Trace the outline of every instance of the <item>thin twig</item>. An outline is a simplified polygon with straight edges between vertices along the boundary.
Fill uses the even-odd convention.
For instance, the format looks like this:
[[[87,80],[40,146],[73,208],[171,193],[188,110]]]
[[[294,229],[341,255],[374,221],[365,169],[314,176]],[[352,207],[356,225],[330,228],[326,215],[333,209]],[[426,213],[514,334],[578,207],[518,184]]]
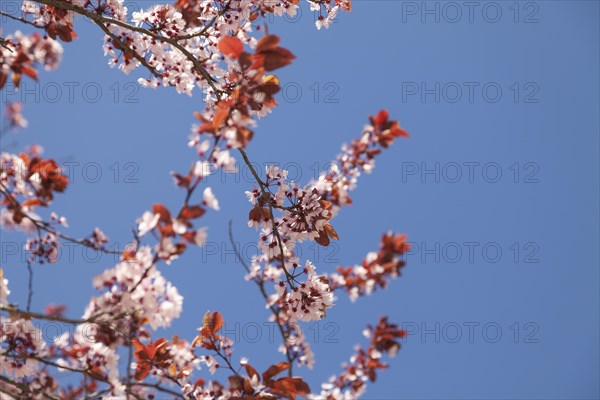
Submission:
[[[174,391],[159,385],[158,383],[146,383],[140,382],[138,383],[133,383],[132,386],[138,386],[152,388],[157,390],[183,399],[184,397],[183,395]]]
[[[105,312],[97,314],[87,319],[75,319],[59,316],[49,315],[28,311],[6,306],[0,304],[0,311],[11,313],[19,314],[29,318],[44,320],[76,325],[84,324],[88,323],[103,324],[119,319],[130,314],[125,312],[117,314],[106,320],[98,320],[101,317],[111,312]]]
[[[290,352],[288,345],[289,336],[286,331],[279,317],[280,309],[275,307],[274,305],[269,305],[269,309],[273,314],[282,338],[286,352],[286,358],[289,365],[288,373],[291,378],[293,373],[292,371],[294,358]],[[229,222],[229,238],[234,250],[235,255],[240,261],[240,262],[247,272],[250,273],[251,269],[244,261],[235,244],[231,219]],[[269,297],[264,286],[264,280],[258,278],[252,279],[258,287],[266,303],[269,304]]]
[[[48,222],[38,220],[29,216],[26,212],[22,210],[22,207],[18,200],[15,199],[13,195],[9,193],[8,188],[0,181],[0,192],[12,205],[20,210],[25,218],[34,224],[36,228],[52,234],[66,241],[92,248],[106,254],[122,254],[122,251],[116,250],[110,250],[103,247],[98,247],[87,239],[77,239],[61,233],[52,228]]]
[[[268,196],[268,204],[272,228],[272,232],[275,237],[279,247],[282,267],[286,275],[286,279],[288,283],[292,289],[295,287],[293,283],[294,279],[293,277],[286,268],[285,263],[285,256],[283,246],[283,241],[279,233],[277,225],[275,221],[272,203],[270,194],[267,189],[267,185],[261,180],[256,171],[252,165],[245,151],[240,147],[238,150],[255,179],[259,186],[263,196]]]
[[[44,26],[41,26],[34,23],[23,18],[16,17],[8,13],[1,11],[0,10],[0,15],[7,17],[10,19],[21,22],[22,23],[30,25],[40,29],[44,29]]]
[[[28,258],[27,263],[27,267],[29,276],[28,283],[28,293],[26,309],[28,313],[31,309],[31,305],[33,293],[33,271],[32,269],[30,260]]]

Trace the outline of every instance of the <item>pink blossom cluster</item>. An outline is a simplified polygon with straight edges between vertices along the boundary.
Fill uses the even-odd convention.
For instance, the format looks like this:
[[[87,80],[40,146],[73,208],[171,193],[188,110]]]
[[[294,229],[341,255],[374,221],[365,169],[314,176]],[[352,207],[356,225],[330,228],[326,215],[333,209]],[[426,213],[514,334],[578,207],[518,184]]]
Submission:
[[[31,320],[17,316],[13,317],[0,317],[0,341],[5,345],[6,353],[0,356],[0,373],[9,376],[17,378],[22,378],[33,376],[42,369],[42,364],[35,358],[47,356],[47,348],[46,343],[42,338],[42,333],[38,328],[34,326]],[[14,354],[17,357],[9,357]]]
[[[37,32],[31,35],[26,35],[18,31],[11,35],[6,36],[0,49],[0,89],[5,86],[8,79],[10,77],[15,87],[19,87],[23,74],[33,79],[37,79],[37,73],[36,68],[39,64],[46,70],[51,70],[57,68],[62,57],[63,49],[60,43],[50,38],[44,37]]]
[[[321,394],[313,394],[308,397],[312,400],[349,400],[359,398],[365,393],[367,382],[375,382],[377,375],[377,371],[389,367],[383,360],[383,356],[394,357],[400,348],[400,339],[406,337],[407,333],[395,324],[389,323],[387,317],[380,317],[377,326],[369,326],[363,331],[363,335],[369,340],[369,346],[365,349],[360,346],[356,346],[356,353],[350,358],[349,362],[343,365],[344,370],[341,374],[331,377],[327,383],[322,384]]]
[[[310,11],[318,11],[319,15],[315,23],[317,28],[318,29],[325,28],[329,28],[331,23],[334,21],[340,9],[346,11],[351,11],[351,0],[309,0],[310,6]]]
[[[229,33],[238,37],[246,43],[251,44],[250,38],[246,33],[251,27],[250,21],[240,17],[244,11],[241,6],[249,6],[249,2],[233,2],[236,6],[227,8],[227,15],[221,14],[227,2],[211,1],[202,3],[202,11],[197,18],[189,23],[185,20],[181,11],[176,5],[157,5],[145,10],[132,13],[132,22],[138,27],[146,29],[151,35],[114,24],[107,27],[112,33],[106,36],[104,48],[106,54],[110,56],[110,65],[118,65],[123,72],[128,73],[143,64],[150,69],[153,77],[138,80],[142,85],[151,87],[164,86],[173,86],[180,93],[191,95],[195,86],[207,90],[210,98],[215,95],[216,82],[226,74],[216,46],[219,37]]]
[[[340,207],[352,204],[349,193],[356,188],[357,181],[362,172],[371,173],[375,166],[375,157],[381,153],[382,148],[387,148],[397,137],[408,137],[408,133],[400,127],[397,121],[389,120],[389,115],[386,110],[382,110],[375,116],[370,116],[370,123],[364,126],[361,136],[347,145],[342,145],[342,152],[332,164],[328,172],[322,173],[316,181],[311,184],[323,198],[333,203],[332,212],[335,216],[338,212]]]
[[[147,325],[153,330],[162,327],[168,327],[174,319],[180,316],[182,309],[183,299],[176,288],[164,278],[155,265],[155,257],[149,247],[141,247],[135,253],[112,268],[95,277],[93,283],[96,288],[105,291],[102,295],[92,298],[85,311],[83,317],[87,319],[99,314],[110,316],[122,314],[131,316],[136,324]]]
[[[103,341],[99,335],[100,329],[100,325],[86,324],[82,324],[77,326],[72,334],[65,332],[53,343],[52,350],[55,356],[59,372],[66,372],[74,370],[79,370],[90,371],[101,380],[107,382],[111,387],[111,392],[113,396],[125,397],[125,385],[120,381],[119,370],[119,355],[117,352],[117,346],[113,343]]]
[[[301,283],[290,290],[284,281],[280,281],[276,288],[279,299],[282,309],[286,312],[289,322],[319,320],[325,317],[327,313],[327,309],[333,306],[334,296],[327,280],[324,276],[318,276],[315,271],[314,265],[307,260],[305,269],[307,277],[306,281]]]
[[[5,106],[5,115],[9,122],[9,128],[14,129],[18,129],[27,127],[28,122],[25,118],[22,113],[23,105],[18,102],[11,103],[7,102]]]
[[[0,316],[0,342],[2,345],[0,356],[0,373],[9,377],[22,378],[33,376],[39,373],[42,368],[40,361],[36,358],[46,356],[48,350],[45,342],[42,338],[42,332],[34,325],[30,319],[24,318],[18,315],[10,315],[6,316]],[[0,306],[9,306],[8,295],[11,293],[8,287],[9,280],[3,277],[3,271],[0,267]]]

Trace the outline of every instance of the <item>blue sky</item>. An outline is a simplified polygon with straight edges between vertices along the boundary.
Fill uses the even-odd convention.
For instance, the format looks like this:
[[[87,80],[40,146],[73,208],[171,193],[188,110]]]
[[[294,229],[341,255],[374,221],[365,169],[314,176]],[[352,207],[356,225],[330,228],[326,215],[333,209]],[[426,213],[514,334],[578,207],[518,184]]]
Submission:
[[[413,332],[391,365],[368,390],[366,399],[449,399],[453,398],[554,399],[595,399],[599,397],[599,119],[599,2],[591,1],[477,2],[470,8],[462,2],[354,1],[354,10],[326,31],[317,31],[306,6],[297,21],[277,20],[269,27],[298,58],[279,75],[285,88],[275,113],[260,121],[247,153],[255,163],[281,163],[304,183],[337,154],[340,144],[357,136],[368,115],[386,107],[412,137],[398,141],[378,159],[374,173],[361,179],[353,203],[334,221],[341,240],[329,249],[305,248],[303,255],[315,260],[319,271],[333,271],[337,265],[353,265],[378,246],[380,234],[389,230],[407,233],[415,246],[401,277],[387,289],[352,305],[342,297],[324,323],[305,326],[318,359],[314,371],[304,371],[313,388],[337,371],[361,338],[362,327],[384,314]],[[68,217],[72,236],[85,235],[99,225],[114,243],[125,243],[136,218],[157,201],[175,208],[183,194],[173,186],[169,171],[186,171],[195,155],[186,146],[194,111],[202,109],[201,98],[175,94],[174,90],[148,90],[133,85],[138,75],[127,76],[108,67],[101,50],[101,32],[85,21],[75,26],[80,38],[66,45],[62,66],[54,72],[40,74],[40,86],[25,80],[22,93],[3,92],[2,101],[23,101],[30,128],[2,140],[3,152],[35,141],[45,147],[46,154],[72,166],[72,185],[53,204],[57,212]],[[254,287],[243,280],[243,268],[235,262],[227,237],[227,222],[232,218],[236,239],[250,250],[257,234],[245,226],[249,206],[242,192],[253,187],[246,170],[245,175],[215,176],[208,182],[221,202],[221,212],[209,212],[201,221],[209,227],[209,247],[192,251],[162,271],[185,296],[184,314],[170,330],[192,338],[205,310],[221,310],[232,336],[238,336],[234,352],[262,368],[276,356],[277,343],[270,343],[261,297]],[[73,258],[65,253],[57,265],[36,267],[33,308],[40,309],[49,302],[68,304],[70,315],[78,316],[93,293],[90,278],[113,265],[109,257],[86,263],[96,256],[74,248]],[[2,262],[13,291],[12,301],[25,302],[27,271],[11,249],[21,236],[2,231]],[[2,22],[5,33],[15,29],[15,24]],[[254,343],[258,324],[262,336]]]

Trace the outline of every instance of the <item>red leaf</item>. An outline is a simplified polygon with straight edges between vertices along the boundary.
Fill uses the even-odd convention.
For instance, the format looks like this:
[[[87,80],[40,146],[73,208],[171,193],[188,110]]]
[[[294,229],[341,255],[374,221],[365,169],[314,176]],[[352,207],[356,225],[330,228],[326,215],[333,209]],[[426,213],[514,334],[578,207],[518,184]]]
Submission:
[[[208,311],[204,314],[202,326],[203,330],[206,330],[213,334],[217,332],[222,328],[224,321],[222,315],[218,312],[213,312],[212,314]]]
[[[289,363],[285,362],[280,362],[280,363],[273,365],[270,366],[262,375],[263,379],[263,383],[266,385],[270,385],[272,381],[272,379],[271,378],[275,376],[288,369],[289,369]]]
[[[300,378],[294,378],[284,377],[286,378],[281,378],[274,382],[271,387],[275,390],[270,391],[277,394],[281,396],[291,399],[295,399],[297,395],[305,396],[311,393],[310,387]]]
[[[267,35],[258,42],[255,53],[252,57],[253,59],[253,63],[252,68],[256,69],[263,68],[267,71],[272,71],[287,65],[291,63],[295,56],[288,50],[279,46],[279,38],[274,35]]]
[[[279,45],[280,41],[279,37],[275,35],[267,35],[260,39],[257,44],[256,49],[257,53],[276,48]]]
[[[37,71],[33,68],[28,66],[24,66],[21,68],[21,72],[26,75],[30,77],[35,80],[39,79],[38,78],[37,75]]]
[[[349,12],[352,10],[351,0],[335,0],[342,10]]]
[[[263,53],[264,55],[263,66],[266,71],[272,71],[281,68],[290,64],[295,57],[289,50],[282,48],[277,48]]]
[[[244,366],[248,375],[251,379],[255,376],[259,377],[259,375],[255,368],[254,368],[249,364],[247,364]]]
[[[160,218],[158,219],[162,222],[170,222],[171,220],[171,215],[167,208],[163,205],[159,203],[157,203],[153,205],[153,213],[155,214],[159,214]]]
[[[22,206],[26,207],[30,207],[32,208],[39,205],[43,205],[43,202],[41,201],[37,198],[30,198],[22,203]]]
[[[206,211],[205,209],[200,206],[196,205],[192,206],[188,206],[182,209],[180,214],[181,218],[188,219],[193,219],[201,217]]]
[[[384,124],[388,120],[389,116],[389,114],[387,110],[383,109],[384,110],[379,111],[376,117],[375,118],[375,124],[379,126]]]
[[[331,238],[335,240],[339,240],[339,237],[337,233],[333,227],[329,224],[324,225],[324,229],[327,235]]]
[[[215,112],[212,122],[214,129],[219,129],[223,123],[227,120],[230,111],[229,108],[223,108],[219,107]]]
[[[220,52],[232,58],[237,59],[239,58],[243,51],[243,44],[239,39],[235,37],[228,36],[221,39],[218,44],[218,48]]]
[[[330,240],[326,232],[324,231],[320,231],[319,233],[319,237],[316,238],[315,241],[322,246],[328,246],[330,242]]]

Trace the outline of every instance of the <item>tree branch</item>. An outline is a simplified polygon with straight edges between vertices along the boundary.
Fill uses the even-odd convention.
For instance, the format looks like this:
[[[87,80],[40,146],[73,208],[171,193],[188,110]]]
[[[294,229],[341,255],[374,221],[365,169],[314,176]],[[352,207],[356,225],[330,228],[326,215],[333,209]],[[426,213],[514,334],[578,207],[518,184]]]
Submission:
[[[138,32],[160,41],[171,45],[181,52],[194,66],[215,92],[219,99],[221,91],[215,86],[216,80],[209,74],[199,60],[194,57],[190,52],[177,41],[177,38],[169,38],[155,33],[147,29],[135,26],[110,17],[107,17],[67,2],[55,0],[34,0],[38,3],[52,6],[60,9],[72,11],[76,13],[87,17],[94,21],[97,25],[102,25],[106,28],[105,24],[113,24],[132,31]]]

